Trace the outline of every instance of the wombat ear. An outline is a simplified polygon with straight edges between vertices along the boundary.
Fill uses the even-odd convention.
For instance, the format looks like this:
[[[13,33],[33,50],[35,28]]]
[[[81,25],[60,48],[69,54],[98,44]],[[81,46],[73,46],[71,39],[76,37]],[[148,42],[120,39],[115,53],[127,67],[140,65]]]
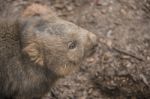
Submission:
[[[37,47],[37,44],[33,43],[31,44],[30,44],[23,49],[23,52],[29,56],[30,60],[41,66],[43,66],[43,57],[42,52],[41,54]]]

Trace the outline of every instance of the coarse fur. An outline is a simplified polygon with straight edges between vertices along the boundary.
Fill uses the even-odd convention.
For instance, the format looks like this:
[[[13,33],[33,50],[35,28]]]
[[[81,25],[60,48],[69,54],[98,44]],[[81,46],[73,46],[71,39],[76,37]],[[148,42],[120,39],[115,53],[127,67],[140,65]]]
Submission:
[[[97,44],[97,40],[96,35],[92,33],[80,27],[79,27],[72,23],[66,21],[59,18],[46,6],[38,4],[32,4],[23,11],[18,18],[1,18],[0,23],[0,99],[41,99],[50,89],[53,84],[58,78],[63,77],[67,75],[80,65],[83,60],[91,55],[95,50]]]

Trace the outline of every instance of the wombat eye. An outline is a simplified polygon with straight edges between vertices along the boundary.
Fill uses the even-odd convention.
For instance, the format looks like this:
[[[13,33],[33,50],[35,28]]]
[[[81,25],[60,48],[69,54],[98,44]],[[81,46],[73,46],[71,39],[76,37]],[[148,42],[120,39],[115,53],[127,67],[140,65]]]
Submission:
[[[71,49],[72,49],[76,48],[77,42],[75,41],[70,41],[68,44],[68,48]]]

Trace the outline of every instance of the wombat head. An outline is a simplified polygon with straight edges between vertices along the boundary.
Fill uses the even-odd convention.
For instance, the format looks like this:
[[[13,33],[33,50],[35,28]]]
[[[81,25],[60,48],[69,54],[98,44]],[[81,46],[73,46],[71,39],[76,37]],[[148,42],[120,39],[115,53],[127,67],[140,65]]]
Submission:
[[[60,76],[65,76],[77,67],[78,67],[83,60],[85,58],[91,55],[95,50],[95,48],[97,44],[97,40],[96,35],[80,27],[79,27],[72,23],[63,20],[54,15],[50,10],[50,9],[45,6],[37,4],[32,4],[34,5],[29,6],[23,13],[21,17],[22,27],[22,35],[21,33],[23,48],[23,52],[27,54],[34,63],[47,68],[54,72],[55,73]]]

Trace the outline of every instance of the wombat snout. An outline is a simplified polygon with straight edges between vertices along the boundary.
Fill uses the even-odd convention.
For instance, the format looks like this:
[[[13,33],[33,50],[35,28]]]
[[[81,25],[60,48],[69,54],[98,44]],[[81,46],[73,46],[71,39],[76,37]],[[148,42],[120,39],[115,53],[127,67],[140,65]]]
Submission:
[[[87,54],[88,56],[89,57],[95,53],[98,46],[98,37],[95,35],[97,34],[91,33],[87,36],[89,36],[89,41],[92,43],[90,44],[91,46],[89,50],[89,53]]]
[[[92,43],[92,47],[93,45],[92,49],[96,49],[96,48],[98,45],[98,40],[97,36],[93,33],[92,32],[89,36],[90,39]]]

